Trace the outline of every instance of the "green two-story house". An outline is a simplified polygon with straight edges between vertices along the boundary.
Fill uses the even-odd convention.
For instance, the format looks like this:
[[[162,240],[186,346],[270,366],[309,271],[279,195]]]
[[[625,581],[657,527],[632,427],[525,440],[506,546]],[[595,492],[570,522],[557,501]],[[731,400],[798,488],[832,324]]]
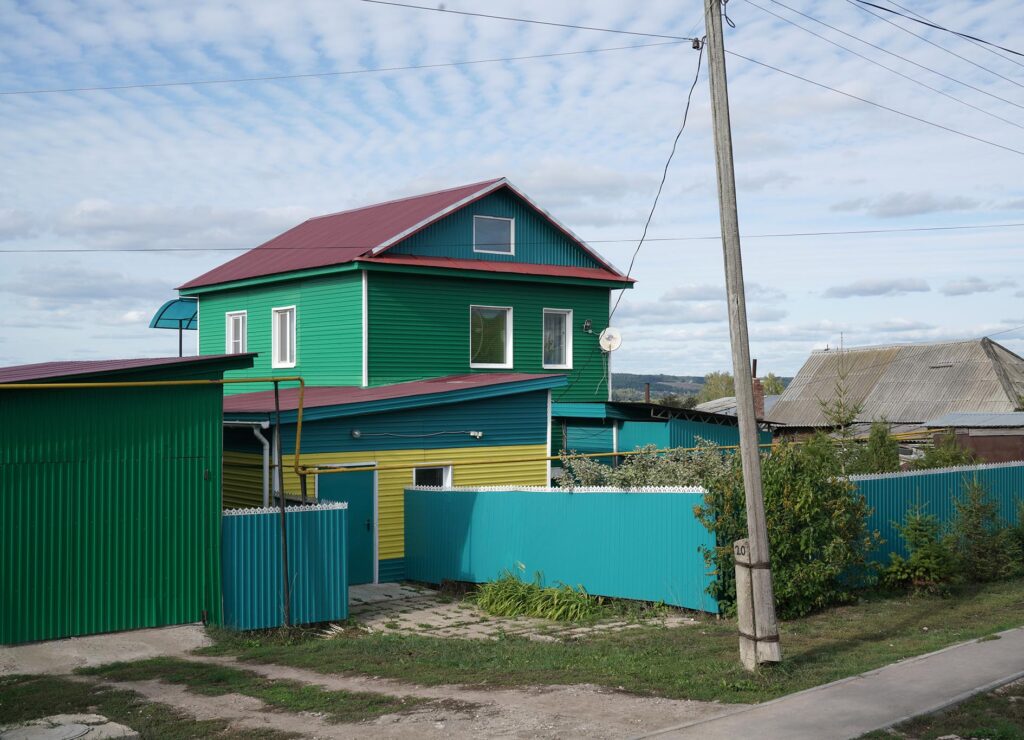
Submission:
[[[181,296],[198,299],[200,354],[258,352],[254,367],[233,376],[301,375],[310,386],[379,386],[420,379],[479,373],[566,374],[568,382],[552,392],[554,401],[603,401],[609,399],[609,363],[597,340],[608,322],[611,291],[631,287],[634,282],[607,262],[568,229],[503,178],[312,218],[178,288]],[[229,393],[258,390],[249,387],[229,387]]]

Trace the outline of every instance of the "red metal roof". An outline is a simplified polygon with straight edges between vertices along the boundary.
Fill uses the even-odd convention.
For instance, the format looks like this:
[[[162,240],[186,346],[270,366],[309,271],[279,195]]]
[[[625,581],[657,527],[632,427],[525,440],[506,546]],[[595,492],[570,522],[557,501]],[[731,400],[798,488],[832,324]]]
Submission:
[[[245,359],[251,360],[255,354],[236,354],[234,355],[211,355],[184,357],[144,358],[76,361],[57,361],[0,368],[0,383],[11,383],[39,381],[78,376],[87,376],[168,366],[175,366],[233,360],[239,361]]]
[[[543,276],[571,277],[619,282],[628,284],[635,283],[635,279],[619,275],[604,269],[515,262],[503,262],[463,259],[426,257],[394,253],[387,253],[380,257],[364,257],[357,260],[361,262],[387,264],[398,264],[425,267],[436,267],[452,269],[461,269],[497,273],[524,274]]]
[[[401,199],[309,219],[259,246],[180,286],[179,291],[300,270],[344,264],[373,253],[379,253],[450,213],[502,187],[507,187],[528,203],[607,269],[591,270],[605,280],[610,275],[622,277],[616,270],[568,230],[502,178]],[[523,263],[512,263],[521,268]]]
[[[352,386],[314,386],[305,388],[304,408],[345,405],[443,393],[553,377],[546,374],[504,373],[477,373],[428,379],[367,388]],[[224,413],[260,413],[274,411],[274,391],[265,391],[253,393],[228,395],[224,398]],[[282,411],[295,411],[298,406],[298,388],[280,388],[280,407]]]

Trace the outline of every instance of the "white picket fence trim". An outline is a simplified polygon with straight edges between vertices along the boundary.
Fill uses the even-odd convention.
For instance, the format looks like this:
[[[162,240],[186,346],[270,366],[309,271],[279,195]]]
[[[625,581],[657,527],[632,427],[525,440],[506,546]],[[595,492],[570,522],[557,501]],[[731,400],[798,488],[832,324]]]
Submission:
[[[285,513],[302,512],[310,512],[330,510],[348,509],[348,502],[327,502],[306,506],[286,506]],[[270,507],[227,509],[222,511],[222,516],[239,516],[265,514],[280,514],[280,507]]]
[[[967,472],[1024,466],[1024,461],[1014,461],[1010,462],[957,466],[919,470],[911,470],[888,473],[862,474],[848,476],[847,479],[852,482],[893,478],[902,478],[914,475],[940,474],[954,472]]]
[[[515,492],[519,491],[545,493],[668,493],[701,494],[707,493],[702,487],[687,487],[681,486],[625,488],[606,486],[584,486],[569,488],[538,486],[492,485],[494,486],[460,486],[446,487],[424,486],[410,486],[405,490],[447,492],[479,492],[484,491]]]

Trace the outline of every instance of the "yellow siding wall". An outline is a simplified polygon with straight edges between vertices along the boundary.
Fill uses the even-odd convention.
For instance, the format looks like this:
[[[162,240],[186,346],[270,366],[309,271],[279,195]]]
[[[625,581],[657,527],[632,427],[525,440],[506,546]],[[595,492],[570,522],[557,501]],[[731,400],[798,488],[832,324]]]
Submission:
[[[250,508],[263,506],[263,484],[262,455],[223,450],[223,508]]]
[[[452,483],[457,486],[498,485],[547,485],[547,462],[544,458],[548,453],[546,445],[537,445],[417,450],[394,450],[374,452],[349,452],[302,454],[303,465],[373,462],[381,466],[402,465],[418,466],[439,465],[452,465]],[[404,557],[404,489],[412,484],[413,472],[411,468],[400,470],[378,470],[379,542],[379,560]],[[284,457],[284,487],[287,495],[298,495],[300,487],[293,470],[294,455]],[[460,467],[458,463],[487,462],[487,464]],[[531,462],[512,462],[524,458],[535,460]],[[313,494],[313,481],[309,481],[309,494]]]

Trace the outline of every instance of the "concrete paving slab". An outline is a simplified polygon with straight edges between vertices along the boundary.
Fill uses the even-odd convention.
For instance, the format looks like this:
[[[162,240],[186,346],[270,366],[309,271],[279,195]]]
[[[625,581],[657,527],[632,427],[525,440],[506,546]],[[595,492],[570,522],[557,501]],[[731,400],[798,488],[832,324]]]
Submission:
[[[847,740],[871,731],[888,727],[915,716],[934,712],[1024,676],[1024,627],[999,633],[998,639],[967,642],[855,676],[747,708],[724,717],[698,723],[671,727],[641,737],[660,738],[701,738],[705,740],[752,738],[760,740]]]

